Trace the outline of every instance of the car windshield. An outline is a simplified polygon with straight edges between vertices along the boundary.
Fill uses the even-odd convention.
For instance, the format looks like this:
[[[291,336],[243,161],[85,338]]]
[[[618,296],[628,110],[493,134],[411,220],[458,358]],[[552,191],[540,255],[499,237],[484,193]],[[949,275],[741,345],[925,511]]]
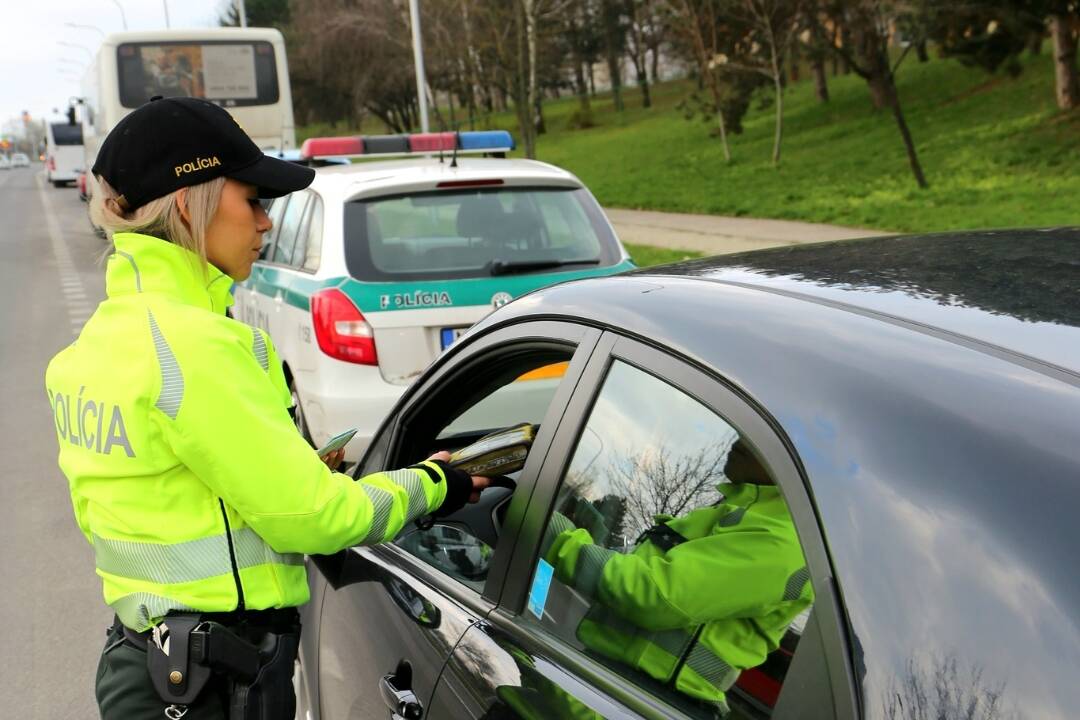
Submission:
[[[439,191],[352,201],[345,204],[344,226],[346,259],[350,273],[357,279],[375,281],[481,277],[611,265],[619,261],[618,245],[599,207],[587,191],[580,188],[528,188],[516,187],[461,191]]]

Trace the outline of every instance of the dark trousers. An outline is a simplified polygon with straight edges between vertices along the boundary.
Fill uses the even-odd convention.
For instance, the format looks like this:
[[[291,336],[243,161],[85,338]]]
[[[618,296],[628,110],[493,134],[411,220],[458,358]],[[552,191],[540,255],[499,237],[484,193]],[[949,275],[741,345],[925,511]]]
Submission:
[[[114,626],[109,630],[97,671],[95,691],[102,720],[164,720],[167,705],[154,690],[147,668],[146,650],[126,639],[120,627]],[[228,691],[225,679],[214,676],[193,704],[189,706],[182,720],[225,720],[228,716]]]

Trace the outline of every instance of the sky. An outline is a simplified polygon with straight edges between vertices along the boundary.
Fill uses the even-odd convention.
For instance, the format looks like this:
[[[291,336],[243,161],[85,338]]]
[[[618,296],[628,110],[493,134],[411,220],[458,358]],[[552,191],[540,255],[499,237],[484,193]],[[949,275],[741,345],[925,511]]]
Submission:
[[[33,119],[50,118],[54,108],[64,113],[70,97],[80,94],[80,80],[92,54],[96,52],[102,36],[95,30],[67,27],[65,22],[94,26],[104,33],[122,31],[121,7],[126,18],[128,30],[156,30],[165,28],[165,6],[166,2],[171,28],[215,26],[217,17],[229,0],[7,0],[20,9],[4,8],[8,21],[0,52],[0,126],[6,125],[27,110]],[[60,45],[59,41],[80,45],[87,49]]]

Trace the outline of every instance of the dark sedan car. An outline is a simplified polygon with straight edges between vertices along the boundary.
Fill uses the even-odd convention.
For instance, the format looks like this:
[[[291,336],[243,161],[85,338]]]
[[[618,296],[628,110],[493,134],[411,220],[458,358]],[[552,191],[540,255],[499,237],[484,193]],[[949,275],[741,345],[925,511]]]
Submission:
[[[491,314],[434,364],[397,404],[356,472],[406,465],[436,449],[458,448],[498,428],[529,421],[539,429],[515,489],[487,489],[478,504],[423,528],[409,525],[392,544],[312,559],[299,678],[300,717],[342,720],[349,718],[778,718],[970,719],[1075,718],[1080,712],[1080,296],[1080,230],[1059,229],[876,238],[731,255],[560,285],[530,294]]]

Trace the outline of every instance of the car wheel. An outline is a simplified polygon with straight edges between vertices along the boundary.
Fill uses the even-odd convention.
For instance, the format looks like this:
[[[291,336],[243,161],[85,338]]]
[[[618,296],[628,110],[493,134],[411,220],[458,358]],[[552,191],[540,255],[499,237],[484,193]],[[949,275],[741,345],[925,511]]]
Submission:
[[[309,428],[304,414],[300,397],[294,380],[290,380],[289,387],[293,404],[293,416],[295,425],[303,438],[313,447],[315,447],[311,437]]]

